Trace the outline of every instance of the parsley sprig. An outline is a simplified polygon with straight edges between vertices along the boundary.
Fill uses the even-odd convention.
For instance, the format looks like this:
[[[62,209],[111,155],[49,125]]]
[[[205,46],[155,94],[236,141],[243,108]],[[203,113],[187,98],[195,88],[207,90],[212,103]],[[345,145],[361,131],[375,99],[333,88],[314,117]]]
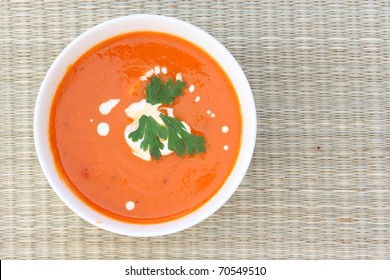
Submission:
[[[139,120],[139,125],[137,129],[129,134],[128,137],[134,142],[142,140],[140,147],[145,151],[149,150],[150,155],[157,160],[161,157],[161,150],[165,147],[161,140],[168,140],[168,149],[175,152],[178,155],[182,157],[186,154],[193,155],[196,153],[200,154],[206,151],[204,136],[194,135],[187,131],[184,125],[179,119],[161,114],[158,116],[160,116],[165,126],[158,123],[153,117],[143,115]],[[152,105],[159,104],[164,104],[169,105],[173,103],[177,97],[182,95],[182,91],[185,87],[186,83],[182,81],[176,81],[170,79],[163,83],[160,78],[154,75],[146,86],[146,101]]]
[[[149,149],[150,153],[155,159],[159,159],[161,156],[161,150],[164,146],[160,139],[167,139],[167,131],[164,127],[157,123],[153,117],[143,115],[139,120],[139,125],[137,129],[131,133],[127,136],[132,139],[133,143],[143,138],[140,147],[145,151]]]
[[[185,152],[193,156],[195,152],[199,154],[205,152],[205,141],[203,137],[198,135],[194,135],[188,132],[185,128],[183,124],[180,120],[161,114],[160,116],[166,126],[167,131],[168,135],[168,149],[175,152],[180,156],[184,156]]]
[[[154,75],[153,75],[150,82],[147,84],[146,91],[146,101],[152,105],[159,104],[164,104],[168,105],[174,102],[175,98],[182,95],[182,90],[185,88],[186,84],[185,82],[177,80],[175,83],[173,79],[168,80],[163,84],[160,78]]]

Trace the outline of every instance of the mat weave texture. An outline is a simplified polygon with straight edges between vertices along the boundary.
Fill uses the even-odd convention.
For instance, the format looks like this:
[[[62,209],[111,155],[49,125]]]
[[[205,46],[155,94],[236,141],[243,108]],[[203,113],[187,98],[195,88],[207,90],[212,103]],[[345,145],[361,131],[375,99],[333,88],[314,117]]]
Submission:
[[[390,259],[390,3],[386,1],[239,1],[154,1],[0,1],[0,259],[209,259]],[[256,103],[258,126],[257,144],[249,171],[236,193],[216,214],[195,227],[169,236],[150,238],[131,238],[107,232],[89,224],[74,214],[57,196],[46,181],[36,157],[33,140],[33,112],[40,85],[49,66],[64,47],[80,34],[95,25],[109,19],[137,13],[159,14],[176,17],[194,24],[208,32],[224,44],[240,63],[250,82]]]

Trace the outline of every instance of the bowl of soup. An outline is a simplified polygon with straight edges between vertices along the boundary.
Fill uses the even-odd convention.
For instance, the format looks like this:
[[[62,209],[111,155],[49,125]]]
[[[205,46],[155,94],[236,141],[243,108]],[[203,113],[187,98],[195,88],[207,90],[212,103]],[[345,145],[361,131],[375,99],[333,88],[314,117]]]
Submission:
[[[43,80],[36,103],[34,119],[34,136],[37,153],[42,169],[50,185],[67,206],[88,222],[106,230],[128,236],[156,236],[174,233],[198,224],[219,209],[234,193],[248,169],[254,148],[256,135],[256,114],[252,92],[246,77],[238,63],[226,48],[206,32],[191,24],[174,18],[154,15],[132,15],[107,21],[92,28],[79,36],[64,49],[54,61]]]

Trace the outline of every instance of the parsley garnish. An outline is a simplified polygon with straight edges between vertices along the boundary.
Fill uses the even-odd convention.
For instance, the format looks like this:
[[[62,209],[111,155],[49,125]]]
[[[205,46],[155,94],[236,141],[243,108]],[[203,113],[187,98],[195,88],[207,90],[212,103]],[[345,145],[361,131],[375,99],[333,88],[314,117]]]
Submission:
[[[139,120],[139,127],[134,131],[127,136],[132,139],[133,142],[143,139],[140,146],[145,152],[149,148],[150,155],[157,159],[161,157],[161,150],[164,146],[160,139],[167,139],[167,130],[162,126],[155,121],[153,117],[143,115]]]
[[[161,156],[161,151],[164,147],[162,140],[168,140],[168,149],[175,152],[178,155],[182,157],[186,154],[193,155],[197,153],[199,154],[205,152],[205,140],[202,136],[194,135],[187,131],[184,125],[179,119],[161,114],[158,116],[160,116],[165,126],[158,123],[153,117],[143,115],[139,120],[139,125],[137,129],[129,134],[128,137],[134,142],[142,140],[140,147],[145,151],[149,150],[150,155],[155,159],[159,159]],[[174,102],[175,98],[182,95],[182,91],[185,87],[186,83],[182,81],[175,81],[172,79],[168,80],[163,84],[160,78],[154,75],[146,86],[146,101],[152,105],[159,104],[164,104],[168,105]]]
[[[201,153],[205,152],[205,141],[202,136],[194,135],[188,132],[185,128],[183,124],[180,120],[161,114],[160,116],[166,126],[168,134],[168,149],[176,152],[180,156],[184,156],[185,150],[189,155],[194,155],[194,153]]]
[[[153,75],[151,79],[146,88],[146,101],[152,105],[159,104],[164,104],[169,105],[174,101],[176,97],[182,95],[182,90],[186,87],[186,83],[182,81],[178,81],[174,82],[173,78],[168,80],[163,84],[160,78],[154,75]]]

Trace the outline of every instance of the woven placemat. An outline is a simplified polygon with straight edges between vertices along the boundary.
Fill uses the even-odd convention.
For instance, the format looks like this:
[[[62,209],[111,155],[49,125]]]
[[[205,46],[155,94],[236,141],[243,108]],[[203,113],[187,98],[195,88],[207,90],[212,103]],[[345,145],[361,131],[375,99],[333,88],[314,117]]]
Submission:
[[[390,13],[390,3],[386,1],[239,1],[156,1],[24,1],[0,0],[0,259],[207,259],[390,259]],[[211,217],[197,226],[179,233],[157,238],[138,238],[126,237],[107,232],[89,224],[77,216],[60,201],[45,179],[36,157],[33,141],[33,111],[40,84],[47,70],[60,51],[80,33],[105,20],[137,13],[146,13],[173,16],[197,25],[217,38],[231,51],[243,68],[253,89],[258,116],[257,144],[251,166],[239,189],[224,207]]]

